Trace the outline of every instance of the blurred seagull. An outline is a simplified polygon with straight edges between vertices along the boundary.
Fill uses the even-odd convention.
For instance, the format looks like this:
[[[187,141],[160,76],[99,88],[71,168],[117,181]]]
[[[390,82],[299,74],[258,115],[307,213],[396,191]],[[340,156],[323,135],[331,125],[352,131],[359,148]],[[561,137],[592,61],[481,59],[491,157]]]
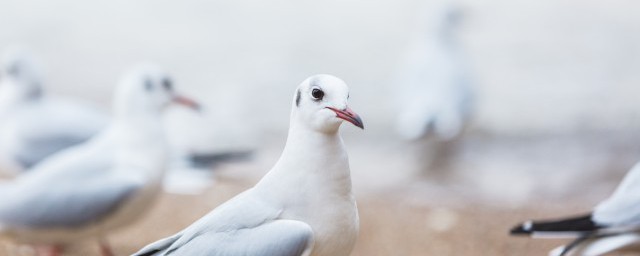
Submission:
[[[633,245],[640,245],[640,162],[633,167],[613,194],[613,195],[596,206],[592,212],[584,215],[551,221],[528,221],[511,229],[511,235],[527,235],[533,238],[576,238],[573,242],[566,246],[561,247],[553,251],[550,255],[599,255]]]
[[[345,120],[363,129],[362,119],[347,106],[348,87],[341,79],[328,75],[316,75],[307,79],[297,88],[292,105],[290,127],[287,142],[279,161],[255,186],[224,203],[187,228],[170,237],[160,240],[145,247],[133,255],[277,255],[281,256],[306,255],[324,256],[349,255],[357,237],[359,223],[355,199],[352,193],[348,158],[341,138],[338,132],[340,124]]]
[[[0,190],[0,236],[5,236],[20,242],[36,245],[48,254],[56,255],[62,251],[65,244],[93,237],[99,241],[103,255],[110,255],[111,251],[104,239],[108,232],[132,222],[148,209],[161,188],[162,178],[166,168],[167,148],[161,114],[170,103],[182,104],[192,108],[199,108],[195,102],[176,93],[169,77],[160,69],[152,65],[144,65],[136,69],[121,81],[114,98],[114,117],[109,127],[86,143],[55,155],[39,165],[32,171],[20,176],[16,180],[1,184]]]
[[[107,116],[88,105],[78,102],[46,95],[43,90],[43,81],[39,67],[34,59],[24,50],[16,48],[5,51],[0,69],[0,171],[11,174],[16,174],[33,166],[47,157],[63,149],[82,143],[98,133],[107,125]]]
[[[415,140],[431,134],[444,141],[452,139],[461,133],[470,114],[472,97],[472,93],[468,76],[468,72],[461,55],[461,50],[455,39],[454,34],[460,15],[459,10],[447,3],[438,8],[430,8],[428,13],[423,14],[424,17],[434,17],[435,21],[426,22],[421,20],[420,24],[433,24],[433,28],[427,33],[421,30],[408,49],[406,59],[399,74],[397,96],[400,108],[396,128],[399,135],[408,140]],[[429,15],[433,10],[437,11],[435,15]]]

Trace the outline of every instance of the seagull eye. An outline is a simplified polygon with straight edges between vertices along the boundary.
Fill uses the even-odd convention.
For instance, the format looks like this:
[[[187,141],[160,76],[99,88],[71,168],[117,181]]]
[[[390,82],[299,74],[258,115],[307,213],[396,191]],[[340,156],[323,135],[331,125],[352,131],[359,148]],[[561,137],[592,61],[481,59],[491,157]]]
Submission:
[[[324,96],[324,92],[322,90],[315,88],[314,90],[313,88],[311,95],[312,93],[312,97],[316,100],[322,100]]]
[[[162,86],[163,86],[165,90],[170,91],[174,90],[173,89],[173,85],[172,81],[168,78],[164,78],[162,82]]]

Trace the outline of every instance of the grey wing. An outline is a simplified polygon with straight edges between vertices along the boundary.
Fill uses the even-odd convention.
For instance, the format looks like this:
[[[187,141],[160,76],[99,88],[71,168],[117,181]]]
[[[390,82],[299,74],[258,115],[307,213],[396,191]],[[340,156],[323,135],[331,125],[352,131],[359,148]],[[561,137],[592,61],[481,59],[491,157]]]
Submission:
[[[56,100],[48,100],[21,113],[15,122],[16,128],[16,135],[19,136],[20,145],[17,150],[15,158],[24,166],[29,168],[42,160],[55,153],[86,141],[102,130],[106,125],[107,118],[97,111],[93,111],[85,106],[76,104],[72,102]]]
[[[51,184],[33,183],[27,183],[23,186],[16,186],[11,196],[0,202],[0,223],[8,227],[12,226],[34,228],[45,228],[76,227],[92,223],[100,220],[115,210],[137,190],[142,183],[131,180],[104,175],[88,181],[79,180],[75,182],[63,182]]]
[[[60,151],[86,141],[90,137],[82,136],[75,136],[72,134],[65,134],[60,136],[56,136],[29,138],[23,140],[21,151],[15,153],[15,159],[19,164],[28,169],[32,167],[44,159]]]
[[[291,220],[275,220],[253,228],[240,229],[223,232],[206,232],[196,236],[186,243],[178,247],[171,248],[159,255],[204,255],[211,256],[234,255],[268,255],[293,256],[306,255],[312,249],[313,243],[313,232],[310,226],[303,222]]]

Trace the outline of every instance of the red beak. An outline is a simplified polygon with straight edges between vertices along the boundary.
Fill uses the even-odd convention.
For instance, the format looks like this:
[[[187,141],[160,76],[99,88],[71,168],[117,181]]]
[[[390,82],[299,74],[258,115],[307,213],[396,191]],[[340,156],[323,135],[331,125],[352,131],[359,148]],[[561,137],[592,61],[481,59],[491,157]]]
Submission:
[[[201,106],[195,101],[189,98],[179,95],[174,95],[172,98],[172,102],[178,104],[185,106],[194,110],[199,111],[201,110]]]
[[[364,129],[364,126],[362,121],[359,115],[357,114],[352,110],[348,107],[347,107],[343,110],[335,109],[337,108],[327,107],[329,109],[335,112],[338,118],[340,118],[349,122],[362,129]]]

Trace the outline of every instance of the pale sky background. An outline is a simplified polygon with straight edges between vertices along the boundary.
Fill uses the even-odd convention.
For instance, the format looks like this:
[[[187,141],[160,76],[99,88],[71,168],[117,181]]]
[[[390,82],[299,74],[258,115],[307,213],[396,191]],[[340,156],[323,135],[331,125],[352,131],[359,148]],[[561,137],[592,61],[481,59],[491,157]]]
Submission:
[[[418,24],[417,20],[430,20],[418,15],[431,15],[434,3],[411,0],[386,1],[356,0],[302,1],[293,0],[187,1],[149,0],[139,1],[3,0],[0,11],[0,48],[18,43],[27,47],[41,58],[47,69],[47,84],[54,93],[84,98],[108,106],[114,85],[124,71],[140,61],[149,60],[159,63],[174,75],[178,87],[202,100],[208,108],[205,125],[212,138],[261,137],[264,132],[286,132],[290,103],[294,88],[307,76],[317,73],[330,73],[343,78],[351,87],[351,106],[364,117],[369,134],[391,134],[395,108],[389,96],[394,89],[394,76],[411,37],[417,33],[430,33],[428,24]],[[494,0],[476,1],[465,0],[455,2],[464,15],[457,34],[473,74],[477,100],[472,129],[502,135],[565,133],[580,131],[634,131],[640,128],[640,18],[637,14],[640,3],[631,0],[595,1],[546,0],[524,1]]]

